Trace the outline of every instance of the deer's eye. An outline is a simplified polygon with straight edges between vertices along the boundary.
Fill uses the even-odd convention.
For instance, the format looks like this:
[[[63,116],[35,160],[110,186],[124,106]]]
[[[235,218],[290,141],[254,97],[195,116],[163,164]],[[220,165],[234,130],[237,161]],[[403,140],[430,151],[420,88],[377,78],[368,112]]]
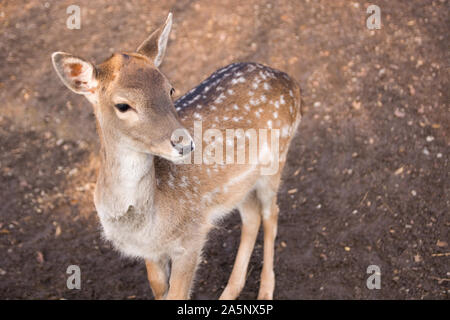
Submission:
[[[173,88],[171,88],[170,91],[170,96],[173,96],[174,92],[175,94],[175,89]]]
[[[115,108],[121,112],[125,112],[131,109],[131,107],[127,104],[117,104],[116,103]]]

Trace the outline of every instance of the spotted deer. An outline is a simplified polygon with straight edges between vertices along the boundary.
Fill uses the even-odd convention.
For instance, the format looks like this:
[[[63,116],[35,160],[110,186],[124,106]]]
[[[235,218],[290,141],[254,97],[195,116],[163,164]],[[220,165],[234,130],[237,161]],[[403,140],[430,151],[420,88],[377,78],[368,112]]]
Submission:
[[[244,285],[249,261],[262,220],[264,235],[263,265],[258,299],[272,299],[275,285],[274,264],[274,243],[277,231],[278,208],[276,199],[281,175],[289,145],[301,118],[300,88],[294,80],[284,73],[256,63],[234,63],[219,70],[178,100],[173,101],[174,90],[168,79],[159,69],[165,53],[173,16],[169,14],[165,24],[155,31],[133,52],[116,53],[98,66],[83,59],[64,52],[55,52],[52,56],[53,65],[62,82],[71,90],[86,97],[93,105],[101,146],[100,154],[101,162],[94,194],[94,201],[105,237],[115,248],[126,256],[136,257],[145,259],[149,283],[156,299],[188,299],[196,270],[208,233],[221,218],[234,209],[239,209],[242,222],[241,240],[230,278],[220,299],[237,299]],[[239,128],[245,132],[245,148],[251,142],[248,133],[253,128],[263,128],[278,132],[279,145],[261,144],[258,157],[268,157],[280,164],[272,174],[261,174],[262,162],[237,164],[220,162],[204,163],[186,162],[187,157],[196,156],[197,149],[209,146],[205,137],[195,138],[195,120],[205,127],[220,130]],[[182,133],[182,137],[174,138],[174,132]]]

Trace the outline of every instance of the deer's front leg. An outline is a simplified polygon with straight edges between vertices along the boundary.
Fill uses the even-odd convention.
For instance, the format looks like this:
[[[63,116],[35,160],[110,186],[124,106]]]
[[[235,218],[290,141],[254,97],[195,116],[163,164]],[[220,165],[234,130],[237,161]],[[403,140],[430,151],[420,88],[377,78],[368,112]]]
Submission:
[[[200,250],[189,250],[182,254],[172,259],[172,265],[169,286],[169,291],[167,295],[166,299],[171,300],[185,300],[189,299],[191,287],[194,277],[200,253]]]
[[[157,300],[165,299],[164,298],[167,293],[169,287],[168,268],[168,260],[162,261],[154,261],[146,260],[147,276],[152,290],[155,298]]]

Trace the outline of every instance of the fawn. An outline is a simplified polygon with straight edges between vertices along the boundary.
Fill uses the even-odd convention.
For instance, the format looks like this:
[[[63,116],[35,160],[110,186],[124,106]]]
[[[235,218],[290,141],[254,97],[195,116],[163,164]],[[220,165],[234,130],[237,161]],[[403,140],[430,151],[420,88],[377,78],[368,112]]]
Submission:
[[[290,142],[296,131],[301,117],[301,105],[300,88],[294,80],[284,73],[256,63],[236,63],[220,69],[180,99],[173,101],[174,88],[158,68],[164,58],[173,16],[169,14],[165,24],[151,34],[134,52],[118,53],[96,66],[81,58],[62,52],[55,52],[52,56],[53,65],[62,82],[71,90],[86,97],[93,105],[101,146],[101,164],[94,194],[94,201],[106,239],[111,241],[115,248],[125,255],[145,259],[150,286],[156,299],[188,299],[199,259],[208,233],[217,221],[235,208],[239,209],[242,221],[241,240],[233,269],[227,285],[220,299],[236,299],[244,286],[249,261],[262,219],[264,234],[264,261],[258,299],[272,299],[275,284],[274,267],[274,242],[277,230],[278,207],[276,201],[281,174]],[[279,163],[276,172],[266,175],[261,173],[262,163],[244,164],[223,163],[195,164],[182,162],[195,153],[200,146],[209,146],[203,136],[194,141],[192,128],[196,121],[202,121],[203,126],[220,130],[235,128],[246,130],[245,146],[249,145],[251,128],[264,128],[278,132],[279,146],[261,144],[258,157],[268,158]],[[175,139],[174,132],[180,133]]]

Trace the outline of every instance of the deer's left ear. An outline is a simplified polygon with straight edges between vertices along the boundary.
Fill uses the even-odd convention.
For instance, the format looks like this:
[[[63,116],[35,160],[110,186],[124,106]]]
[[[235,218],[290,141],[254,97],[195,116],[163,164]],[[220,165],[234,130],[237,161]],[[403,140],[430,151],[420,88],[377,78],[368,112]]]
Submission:
[[[96,71],[93,64],[83,59],[64,52],[54,52],[52,55],[52,59],[53,65],[59,77],[68,88],[76,93],[84,95],[89,95],[94,93],[96,88],[97,88],[98,82],[96,78]]]
[[[146,56],[151,59],[156,67],[159,67],[163,60],[168,40],[172,25],[172,13],[169,13],[165,24],[152,33],[138,48],[136,51],[137,52]]]

